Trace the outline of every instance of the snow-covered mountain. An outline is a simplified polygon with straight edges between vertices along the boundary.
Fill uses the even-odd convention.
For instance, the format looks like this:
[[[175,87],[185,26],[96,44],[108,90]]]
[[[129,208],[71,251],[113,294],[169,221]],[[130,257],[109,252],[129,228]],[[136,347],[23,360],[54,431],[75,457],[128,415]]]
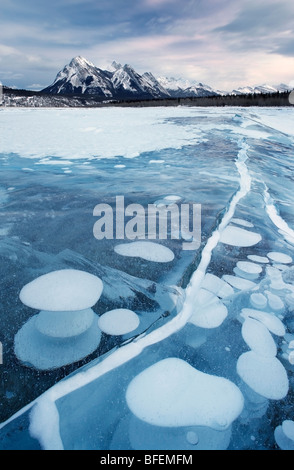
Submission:
[[[285,84],[273,85],[274,86],[265,84],[261,85],[240,87],[230,92],[217,90],[207,85],[194,81],[190,81],[184,78],[164,77],[159,77],[157,80],[169,93],[173,97],[204,96],[223,95],[232,95],[263,94],[291,91],[292,88]]]
[[[79,56],[75,58],[58,73],[56,78],[52,85],[41,91],[44,93],[69,95],[67,94],[84,95],[95,95],[101,97],[101,99],[144,99],[161,98],[170,97],[169,93],[165,90],[151,73],[146,73],[141,75],[134,70],[131,66],[127,64],[123,66],[117,62],[113,62],[111,67],[107,70],[103,70],[97,67],[82,57]]]
[[[63,70],[58,73],[53,84],[43,90],[43,92],[51,94],[95,94],[100,95],[105,98],[112,98],[111,87],[112,87],[111,80],[111,72],[103,71],[94,66],[93,64],[82,57],[79,56],[71,60],[70,64],[66,65]]]
[[[232,91],[232,94],[254,94],[252,93],[259,94],[283,92],[291,91],[291,87],[283,83],[278,85],[273,85],[273,86],[265,84],[252,87],[249,86],[245,87],[241,87],[237,89]]]
[[[128,64],[124,65],[114,61],[111,66],[104,70],[97,67],[93,64],[82,57],[76,57],[58,73],[55,80],[52,85],[42,90],[43,93],[69,95],[95,95],[103,99],[147,99],[176,97],[177,98],[201,96],[211,96],[221,94],[221,92],[214,90],[210,86],[194,81],[163,77],[156,78],[151,72],[147,72],[141,75],[137,72]]]
[[[217,95],[222,93],[215,90],[209,86],[203,84],[196,81],[190,81],[186,79],[182,78],[166,77],[158,77],[157,80],[168,92],[171,97],[188,97],[199,96],[197,97],[206,96],[212,96]]]
[[[104,70],[99,68],[81,56],[72,59],[70,63],[63,68],[57,75],[53,84],[43,90],[42,93],[57,95],[94,96],[102,101],[107,100],[139,100],[161,98],[173,98],[202,97],[224,95],[239,95],[283,92],[289,91],[289,86],[282,84],[275,86],[265,85],[241,87],[229,92],[220,91],[200,82],[194,80],[190,81],[184,78],[164,77],[163,76],[156,78],[151,72],[147,72],[141,75],[137,72],[128,64],[124,65],[114,61],[109,68]]]

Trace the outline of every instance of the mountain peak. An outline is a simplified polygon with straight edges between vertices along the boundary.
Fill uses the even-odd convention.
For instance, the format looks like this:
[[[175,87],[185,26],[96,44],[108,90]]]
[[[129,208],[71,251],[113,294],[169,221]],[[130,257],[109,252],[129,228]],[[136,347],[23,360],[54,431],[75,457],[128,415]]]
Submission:
[[[81,56],[75,56],[71,61],[69,65],[72,67],[72,66],[87,67],[87,66],[96,67],[93,64],[83,57]]]
[[[117,70],[121,68],[122,68],[122,64],[118,63],[115,61],[113,61],[111,65],[111,67],[113,70]]]

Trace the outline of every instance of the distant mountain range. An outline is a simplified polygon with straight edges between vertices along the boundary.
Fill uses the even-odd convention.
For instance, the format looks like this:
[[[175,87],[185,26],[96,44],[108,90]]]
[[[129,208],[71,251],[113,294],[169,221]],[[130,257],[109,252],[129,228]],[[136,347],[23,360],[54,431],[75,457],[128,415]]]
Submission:
[[[242,87],[229,92],[221,91],[199,82],[179,78],[155,77],[150,71],[141,75],[129,65],[124,65],[114,62],[104,71],[80,56],[75,58],[59,72],[51,85],[40,91],[20,90],[3,86],[3,92],[0,96],[0,106],[15,107],[91,107],[115,105],[150,106],[176,106],[180,104],[186,105],[219,106],[289,106],[289,100],[288,96],[291,90],[287,85],[281,84],[277,86],[263,85],[252,87]]]
[[[231,94],[235,94],[239,95],[244,94],[254,94],[252,93],[259,94],[263,93],[266,94],[271,93],[284,92],[291,91],[292,88],[285,84],[283,84],[272,86],[268,85],[264,84],[266,85],[262,85],[253,87],[242,87],[232,91]]]
[[[142,75],[137,72],[128,64],[124,65],[114,62],[109,69],[104,70],[99,68],[81,56],[72,59],[70,63],[63,68],[57,75],[55,81],[49,86],[42,90],[42,93],[57,95],[81,95],[85,96],[94,95],[102,100],[119,100],[138,99],[140,100],[162,98],[179,98],[192,97],[221,96],[233,94],[241,95],[245,94],[275,93],[279,91],[284,92],[289,90],[288,86],[284,84],[276,86],[264,85],[253,87],[247,87],[239,88],[230,92],[226,92],[214,89],[207,85],[194,81],[190,81],[180,78],[155,77],[151,72],[147,72]]]

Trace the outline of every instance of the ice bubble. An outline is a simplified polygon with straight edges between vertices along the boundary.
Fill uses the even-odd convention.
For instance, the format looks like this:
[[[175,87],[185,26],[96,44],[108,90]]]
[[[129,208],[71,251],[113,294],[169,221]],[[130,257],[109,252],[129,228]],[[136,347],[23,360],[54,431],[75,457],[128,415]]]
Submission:
[[[138,328],[140,321],[138,315],[134,312],[130,310],[126,309],[114,309],[116,310],[109,311],[100,316],[98,321],[98,325],[101,330],[107,334],[112,335],[123,335],[131,332]]]
[[[216,328],[220,326],[228,315],[228,311],[226,307],[216,295],[204,289],[200,289],[197,299],[197,303],[194,307],[194,311],[192,316],[190,317],[189,322],[201,328],[205,328],[210,329]]]
[[[258,354],[267,357],[275,357],[277,354],[277,349],[276,344],[268,330],[263,324],[258,321],[254,319],[247,318],[244,323],[242,327],[242,336],[244,340],[251,350],[255,351]]]
[[[291,451],[289,450],[294,450],[294,422],[289,420],[285,420],[282,424],[282,425],[276,428],[274,433],[276,442],[280,449]]]
[[[254,263],[245,261],[240,261],[236,263],[239,270],[247,274],[258,275],[262,272],[262,267]]]
[[[206,426],[221,431],[227,429],[242,411],[244,404],[243,396],[235,384],[224,378],[214,376],[203,373],[194,368],[186,362],[177,358],[169,358],[160,361],[149,367],[135,377],[129,385],[126,394],[127,404],[135,416],[141,420],[156,426],[172,427],[187,426]]]
[[[243,219],[238,218],[234,218],[230,220],[232,221],[231,222],[235,224],[250,228],[252,228],[255,226],[252,223],[247,221]]]
[[[289,357],[288,355],[288,360],[291,365],[294,365],[294,351],[290,352]]]
[[[268,266],[266,269],[267,276],[270,278],[271,284],[270,282],[270,287],[271,289],[276,291],[280,291],[286,288],[287,286],[283,279],[282,274],[279,270],[274,267]]]
[[[260,242],[262,238],[260,234],[250,231],[234,226],[228,225],[224,230],[221,235],[220,240],[222,243],[227,244],[233,246],[244,247],[248,247],[253,246]]]
[[[68,312],[68,311],[63,312],[41,311],[36,317],[35,326],[39,332],[47,336],[58,338],[68,338],[80,335],[86,331],[93,323],[95,315],[91,308],[85,310]]]
[[[290,420],[285,420],[282,424],[282,429],[286,437],[292,440],[294,444],[294,422]]]
[[[221,278],[235,288],[242,291],[244,290],[248,290],[252,289],[257,286],[256,285],[255,283],[249,280],[235,276],[231,275],[225,275]]]
[[[174,254],[169,248],[157,243],[143,241],[139,241],[130,243],[117,245],[114,249],[116,253],[124,256],[131,257],[138,257],[148,261],[161,262],[170,262],[174,260]]]
[[[201,287],[213,293],[219,297],[221,298],[225,298],[230,296],[234,294],[234,291],[232,287],[226,282],[213,274],[207,273],[202,283]]]
[[[282,300],[279,296],[274,294],[269,291],[265,291],[266,294],[268,299],[269,305],[269,307],[273,310],[277,312],[281,312],[284,311],[285,306],[283,301]]]
[[[38,278],[23,287],[20,293],[20,300],[26,305],[37,310],[54,311],[71,311],[84,310],[90,308],[97,303],[101,295],[103,288],[103,283],[99,278],[86,272],[72,269],[64,269],[66,270],[55,271]]]
[[[170,195],[165,197],[164,196],[164,200],[171,202],[177,202],[181,200],[182,198],[180,196],[174,195]]]
[[[246,319],[247,317],[255,319],[259,321],[265,325],[269,331],[278,336],[284,336],[286,332],[285,327],[279,318],[277,318],[274,314],[253,309],[247,308],[243,308],[241,314],[241,316]]]
[[[288,255],[283,253],[277,252],[271,252],[266,255],[271,259],[271,260],[275,262],[284,264],[288,264],[292,263],[292,258]]]
[[[263,294],[259,293],[255,293],[250,296],[250,302],[253,307],[258,309],[262,309],[266,308],[267,304],[267,299]]]
[[[199,438],[195,431],[188,431],[186,435],[187,442],[192,445],[197,445],[199,441]]]
[[[289,383],[286,370],[278,359],[274,357],[268,357],[262,356],[254,351],[243,353],[239,358],[237,364],[237,371],[242,380],[257,393],[269,399],[278,400],[285,398],[288,392],[289,387]]]
[[[268,264],[269,263],[269,259],[266,257],[264,257],[256,255],[248,255],[247,258],[251,261],[264,264]]]
[[[93,322],[90,328],[81,335],[70,338],[63,339],[46,336],[39,332],[36,326],[36,320],[39,315],[35,315],[19,330],[15,337],[14,349],[17,357],[22,363],[40,370],[49,370],[56,369],[83,359],[96,350],[99,345],[101,337],[101,333],[98,327],[98,322]]]

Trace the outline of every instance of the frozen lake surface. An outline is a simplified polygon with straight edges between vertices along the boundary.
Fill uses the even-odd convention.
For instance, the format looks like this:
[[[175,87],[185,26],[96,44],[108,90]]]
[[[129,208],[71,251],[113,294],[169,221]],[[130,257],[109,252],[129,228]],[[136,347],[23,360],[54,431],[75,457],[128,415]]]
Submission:
[[[200,450],[204,449],[269,450],[293,447],[294,297],[294,116],[292,108],[176,108],[33,109],[0,109],[0,306],[0,338],[3,354],[0,379],[0,449]],[[194,205],[201,209],[201,237],[195,244],[190,225],[177,229],[170,223],[164,238],[147,224],[149,206],[173,210]],[[102,206],[113,215],[113,228],[106,220],[104,230],[114,236],[102,239],[97,236],[98,208]],[[122,237],[117,197],[130,210],[125,215],[126,234]],[[139,227],[141,237],[138,241],[125,235]]]

